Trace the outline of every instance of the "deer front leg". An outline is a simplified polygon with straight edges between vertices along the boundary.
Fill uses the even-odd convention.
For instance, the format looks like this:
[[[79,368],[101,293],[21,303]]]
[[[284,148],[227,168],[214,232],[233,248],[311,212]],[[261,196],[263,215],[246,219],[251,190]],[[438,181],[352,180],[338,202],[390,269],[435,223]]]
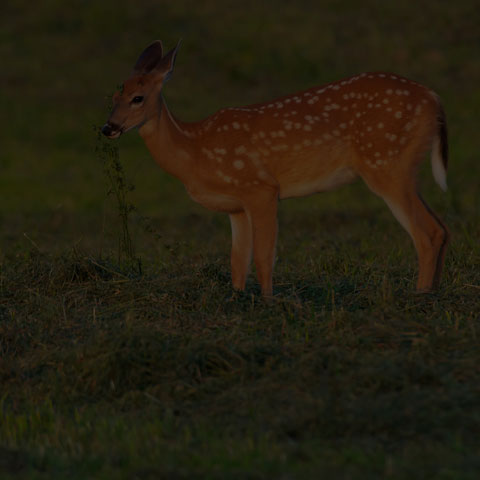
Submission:
[[[249,271],[252,256],[253,242],[252,229],[250,220],[246,213],[244,211],[235,213],[229,215],[231,224],[232,234],[231,267],[232,283],[235,290],[244,290],[247,276]]]
[[[277,235],[277,217],[278,193],[276,190],[266,195],[262,195],[261,198],[256,198],[256,203],[246,210],[251,219],[253,234],[253,242],[254,260],[258,279],[261,286],[262,294],[266,297],[271,297],[273,293],[272,282],[272,276]]]

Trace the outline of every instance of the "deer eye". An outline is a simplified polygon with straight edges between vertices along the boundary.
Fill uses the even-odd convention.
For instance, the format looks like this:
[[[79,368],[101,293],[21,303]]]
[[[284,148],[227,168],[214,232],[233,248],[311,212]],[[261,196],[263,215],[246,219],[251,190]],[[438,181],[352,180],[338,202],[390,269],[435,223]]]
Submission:
[[[143,96],[135,96],[131,101],[131,103],[135,104],[139,104],[143,102],[144,98]]]

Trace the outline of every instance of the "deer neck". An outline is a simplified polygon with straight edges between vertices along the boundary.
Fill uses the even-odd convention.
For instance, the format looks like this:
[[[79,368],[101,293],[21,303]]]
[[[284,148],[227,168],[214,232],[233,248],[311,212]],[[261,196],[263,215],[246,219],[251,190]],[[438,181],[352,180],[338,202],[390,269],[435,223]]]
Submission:
[[[182,129],[179,123],[170,112],[162,96],[159,96],[158,111],[139,128],[139,133],[157,164],[167,172],[179,179],[186,184],[188,173],[192,171],[190,167],[193,161],[192,148],[190,140]]]

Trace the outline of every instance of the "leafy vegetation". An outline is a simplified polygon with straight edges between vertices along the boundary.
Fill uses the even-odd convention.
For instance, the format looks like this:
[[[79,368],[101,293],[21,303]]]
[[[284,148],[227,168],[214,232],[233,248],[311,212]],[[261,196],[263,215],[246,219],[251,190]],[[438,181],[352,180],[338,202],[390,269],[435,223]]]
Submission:
[[[476,133],[480,106],[479,13],[474,0],[385,2],[340,0],[283,2],[179,1],[161,5],[155,1],[17,2],[3,6],[0,49],[5,67],[0,75],[2,112],[0,188],[0,478],[133,478],[406,478],[475,479],[480,467],[480,349],[480,209]],[[385,206],[359,182],[336,192],[281,203],[274,302],[263,303],[253,274],[243,294],[233,294],[229,281],[229,227],[227,219],[191,203],[180,185],[158,169],[133,131],[113,145],[98,141],[92,126],[101,124],[107,116],[106,98],[126,75],[141,49],[156,37],[171,45],[184,38],[175,73],[165,92],[170,107],[180,118],[198,119],[223,106],[251,103],[366,70],[393,70],[436,88],[448,113],[451,147],[448,195],[443,195],[432,180],[427,163],[420,173],[421,191],[450,227],[453,236],[439,293],[415,296],[415,254],[411,242]]]

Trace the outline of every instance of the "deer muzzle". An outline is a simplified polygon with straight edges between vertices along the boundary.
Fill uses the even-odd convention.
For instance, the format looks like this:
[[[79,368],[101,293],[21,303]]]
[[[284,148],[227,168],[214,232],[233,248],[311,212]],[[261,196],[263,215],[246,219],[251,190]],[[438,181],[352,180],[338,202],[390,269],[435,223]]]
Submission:
[[[121,135],[122,131],[121,127],[112,123],[108,122],[102,127],[101,131],[105,136],[111,139],[113,139],[117,138]]]

